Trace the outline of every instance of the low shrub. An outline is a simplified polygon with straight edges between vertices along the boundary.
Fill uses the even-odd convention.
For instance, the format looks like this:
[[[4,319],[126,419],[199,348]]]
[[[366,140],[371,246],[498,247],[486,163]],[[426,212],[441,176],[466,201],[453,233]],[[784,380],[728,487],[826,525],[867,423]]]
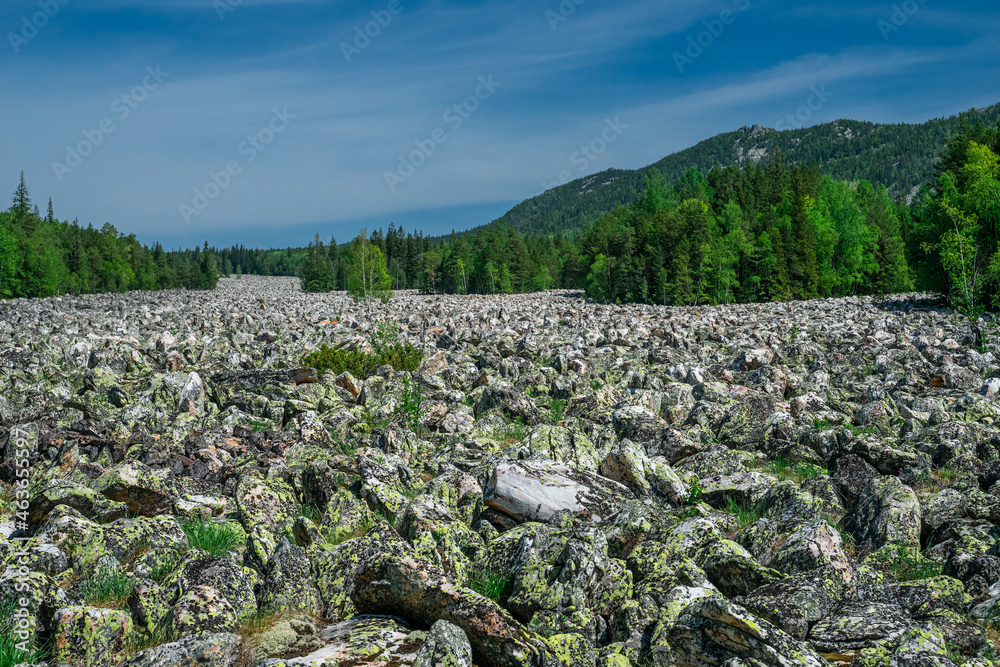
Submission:
[[[422,361],[422,352],[410,342],[402,341],[397,332],[388,325],[382,324],[372,336],[372,353],[367,353],[359,349],[348,350],[332,348],[325,344],[319,349],[303,356],[303,364],[316,370],[320,376],[328,370],[337,375],[348,371],[355,377],[363,379],[373,374],[381,366],[388,365],[398,372],[417,372]]]

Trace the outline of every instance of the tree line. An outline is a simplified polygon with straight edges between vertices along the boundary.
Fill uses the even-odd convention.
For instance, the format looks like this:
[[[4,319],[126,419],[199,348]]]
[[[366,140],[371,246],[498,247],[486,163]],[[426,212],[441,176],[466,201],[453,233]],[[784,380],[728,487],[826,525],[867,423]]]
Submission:
[[[51,197],[44,218],[32,200],[22,172],[10,209],[0,212],[0,298],[41,297],[76,294],[181,288],[194,289],[215,289],[219,276],[217,258],[207,247],[168,252],[158,243],[148,247],[140,243],[134,234],[126,236],[109,223],[96,230],[91,224],[83,227],[75,220],[69,223],[55,218]]]
[[[583,289],[589,297],[602,302],[637,302],[665,305],[707,305],[895,293],[916,289],[944,293],[955,307],[971,314],[1000,305],[1000,128],[964,123],[959,134],[947,141],[932,180],[914,196],[895,199],[885,187],[866,181],[837,181],[815,164],[788,163],[779,147],[764,162],[713,168],[706,174],[692,168],[671,184],[657,168],[647,172],[640,197],[577,229],[548,234],[518,232],[503,221],[436,240],[390,225],[387,231],[361,232],[350,243],[324,242],[319,235],[305,249],[208,248],[167,252],[158,244],[148,248],[106,223],[100,230],[56,220],[50,207],[44,219],[31,202],[23,177],[10,210],[0,214],[0,297],[172,288],[212,289],[220,274],[299,275],[306,292],[348,290],[361,300],[388,299],[394,289],[416,289],[431,293],[515,293],[560,288]]]
[[[434,293],[510,293],[560,288],[584,289],[589,297],[602,302],[637,302],[666,305],[708,305],[896,293],[917,289],[944,293],[955,307],[971,314],[1000,305],[1000,128],[963,124],[961,132],[947,143],[932,181],[911,198],[894,199],[886,188],[864,180],[852,183],[833,180],[816,165],[788,164],[780,148],[776,148],[765,163],[712,169],[707,175],[693,168],[671,185],[656,168],[647,173],[641,196],[631,204],[618,207],[577,231],[552,234],[519,233],[501,222],[435,241],[414,238],[391,226],[388,233],[361,234],[349,246],[323,245],[318,236],[305,263],[308,276],[325,270],[332,277],[305,285],[310,290],[348,289],[358,243],[371,245],[389,288],[415,288]]]

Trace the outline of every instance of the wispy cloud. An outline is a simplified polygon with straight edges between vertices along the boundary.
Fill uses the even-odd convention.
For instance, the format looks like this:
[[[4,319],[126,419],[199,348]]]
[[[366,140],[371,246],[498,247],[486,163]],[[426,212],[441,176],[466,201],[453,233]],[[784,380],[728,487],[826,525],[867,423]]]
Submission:
[[[819,2],[794,9],[773,0],[755,0],[691,67],[679,74],[671,57],[734,1],[586,0],[554,30],[545,11],[558,11],[559,1],[451,2],[444,0],[400,0],[403,9],[363,53],[346,62],[340,45],[389,0],[352,5],[314,0],[243,0],[220,22],[208,0],[93,0],[73,3],[21,54],[3,54],[0,87],[17,92],[17,103],[0,106],[0,120],[8,130],[0,139],[0,172],[13,187],[19,168],[26,170],[37,199],[53,195],[59,213],[99,224],[107,220],[150,241],[161,234],[197,242],[199,235],[238,242],[243,229],[286,242],[286,231],[312,224],[344,238],[356,227],[403,219],[459,228],[483,224],[499,204],[533,196],[566,167],[572,153],[598,135],[607,118],[621,117],[631,128],[585,167],[587,171],[643,166],[718,132],[757,122],[772,126],[813,85],[826,82],[835,93],[815,122],[842,117],[909,122],[997,101],[1000,80],[995,11],[926,6],[905,32],[886,45],[875,24],[891,5],[863,2]],[[177,206],[238,152],[240,144],[262,127],[277,106],[296,114],[296,120],[198,218],[197,228],[184,229]],[[159,65],[172,74],[65,182],[59,183],[51,167],[81,135],[108,115],[112,101],[138,84],[146,67]],[[504,85],[401,187],[390,193],[384,176],[417,142],[442,125],[444,112],[473,92],[478,77],[491,75]],[[21,0],[0,7],[0,28],[14,26],[35,3]]]

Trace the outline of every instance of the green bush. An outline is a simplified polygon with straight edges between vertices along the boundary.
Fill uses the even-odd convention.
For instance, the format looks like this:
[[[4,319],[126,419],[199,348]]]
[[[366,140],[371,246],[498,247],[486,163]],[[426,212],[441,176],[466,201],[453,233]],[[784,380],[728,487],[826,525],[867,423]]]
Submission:
[[[218,557],[235,550],[237,546],[241,544],[240,532],[231,528],[227,522],[217,522],[204,518],[199,517],[181,522],[181,526],[189,541],[189,545],[193,548],[199,548],[207,552],[214,557]]]
[[[411,343],[402,341],[397,332],[391,325],[383,322],[372,336],[372,353],[366,353],[358,349],[348,350],[331,348],[325,344],[319,349],[304,356],[303,361],[304,365],[314,368],[320,376],[328,370],[338,375],[344,372],[349,372],[356,377],[363,379],[371,375],[380,367],[386,365],[392,366],[397,371],[417,372],[423,357],[421,351]]]

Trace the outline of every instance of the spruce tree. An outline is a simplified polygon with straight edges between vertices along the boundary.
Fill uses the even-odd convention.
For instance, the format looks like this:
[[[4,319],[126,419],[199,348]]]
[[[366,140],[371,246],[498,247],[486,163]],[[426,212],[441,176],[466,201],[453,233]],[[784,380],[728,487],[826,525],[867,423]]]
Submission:
[[[20,183],[14,194],[13,201],[13,210],[18,218],[22,219],[28,215],[31,211],[32,205],[29,192],[26,185],[25,174],[21,170],[20,177]]]

